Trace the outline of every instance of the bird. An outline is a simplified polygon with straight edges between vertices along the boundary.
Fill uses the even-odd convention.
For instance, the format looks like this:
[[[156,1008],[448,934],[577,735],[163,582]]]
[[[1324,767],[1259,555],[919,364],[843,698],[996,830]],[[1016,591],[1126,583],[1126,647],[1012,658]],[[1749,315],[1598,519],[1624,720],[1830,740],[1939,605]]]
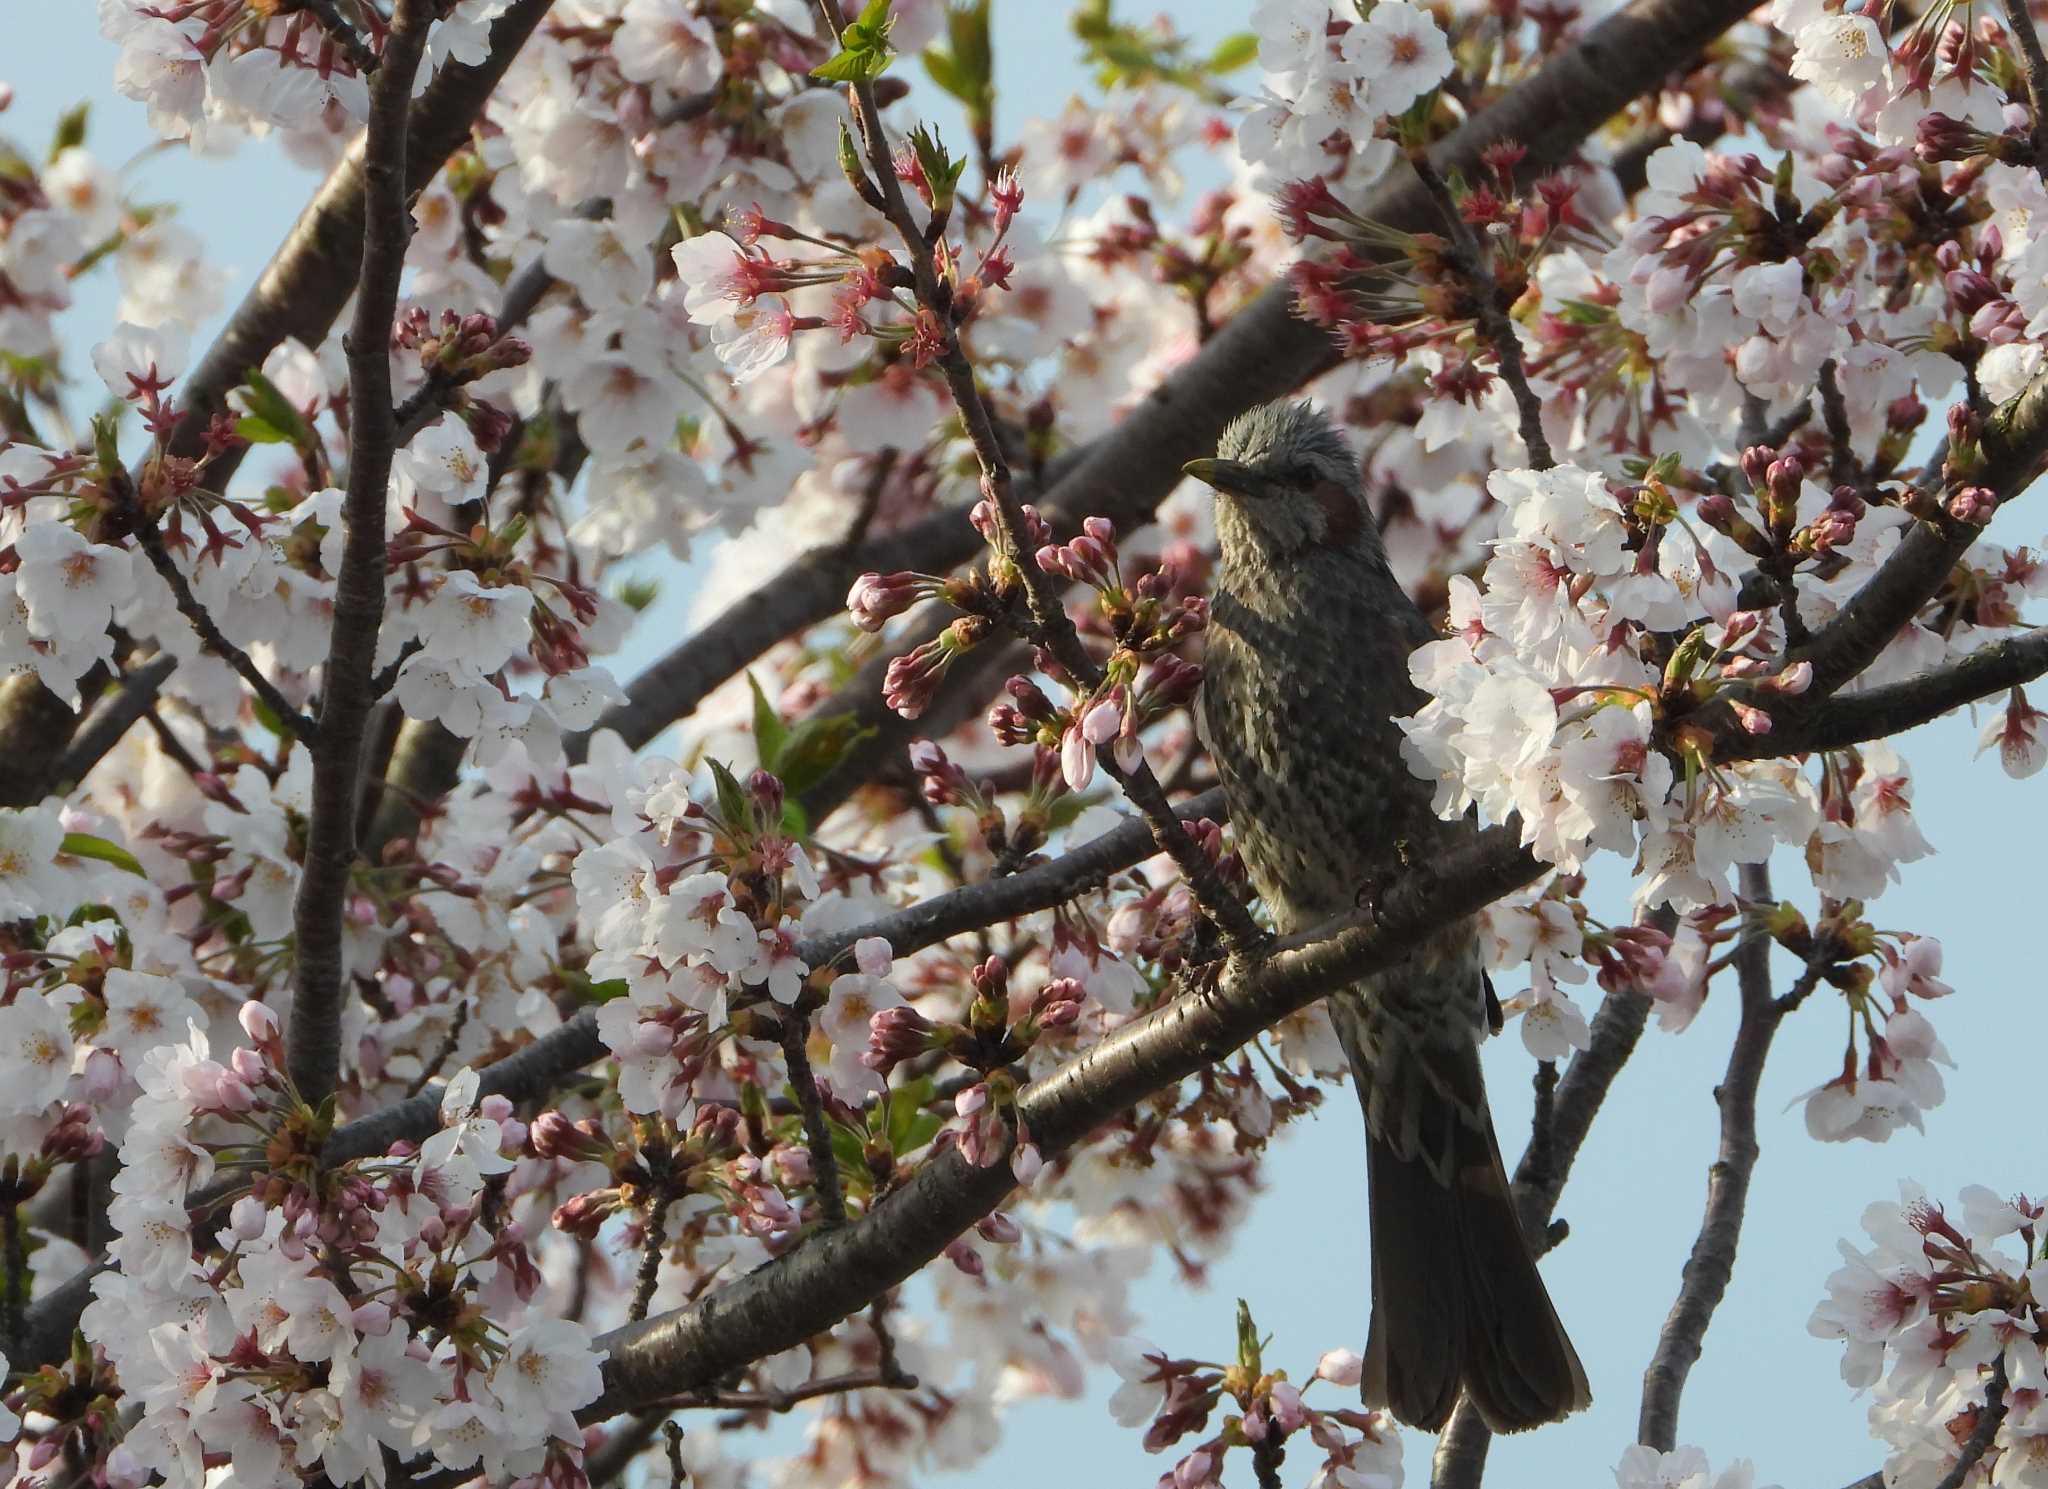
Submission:
[[[1410,771],[1397,721],[1427,701],[1410,679],[1409,654],[1438,636],[1390,569],[1382,537],[1364,499],[1359,461],[1327,415],[1308,402],[1283,400],[1246,411],[1222,430],[1215,457],[1187,462],[1184,472],[1214,489],[1218,551],[1196,724],[1225,792],[1233,834],[1249,879],[1281,933],[1306,930],[1356,908],[1410,865],[1439,855],[1479,831],[1473,819],[1439,820],[1430,783]],[[1436,932],[1406,959],[1332,993],[1327,1007],[1351,1067],[1366,1126],[1372,1308],[1360,1384],[1365,1403],[1423,1431],[1440,1431],[1462,1392],[1495,1432],[1533,1429],[1591,1404],[1587,1377],[1544,1285],[1521,1226],[1486,1100],[1478,1046],[1501,1016],[1486,979],[1478,922],[1465,918]]]

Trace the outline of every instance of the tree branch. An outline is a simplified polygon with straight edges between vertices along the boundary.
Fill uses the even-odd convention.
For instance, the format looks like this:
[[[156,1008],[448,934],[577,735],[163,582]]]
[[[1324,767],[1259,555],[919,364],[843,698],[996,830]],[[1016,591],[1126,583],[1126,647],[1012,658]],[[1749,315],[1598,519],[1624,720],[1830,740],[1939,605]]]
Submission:
[[[363,164],[366,230],[354,318],[347,336],[351,448],[343,517],[346,534],[324,675],[318,733],[312,749],[312,804],[301,880],[294,902],[294,988],[288,1043],[289,1073],[301,1099],[317,1106],[333,1091],[338,1073],[343,992],[343,910],[356,853],[355,820],[365,726],[373,698],[372,675],[385,603],[388,488],[395,444],[389,349],[399,285],[412,228],[407,192],[408,100],[433,14],[428,0],[397,0],[372,88]]]
[[[196,598],[185,575],[177,568],[154,518],[142,506],[131,483],[118,471],[121,508],[151,566],[170,588],[177,610],[184,616],[207,650],[228,664],[293,735],[303,743],[313,744],[317,731],[313,721],[285,698],[242,648],[229,641],[220,631],[209,612]],[[139,698],[144,713],[154,701],[153,694]]]
[[[1538,877],[1543,868],[1517,844],[1517,827],[1494,827],[1390,889],[1372,918],[1356,913],[1312,934],[1287,938],[1229,961],[1213,988],[1184,995],[1125,1026],[1020,1094],[1020,1115],[1048,1156],[1063,1151],[1145,1096],[1222,1058],[1276,1021],[1373,969],[1394,963],[1433,932]],[[931,1160],[857,1222],[813,1236],[775,1261],[673,1313],[605,1335],[607,1392],[584,1415],[590,1421],[710,1385],[731,1369],[787,1348],[841,1321],[908,1277],[1005,1198],[1015,1183],[1006,1164],[979,1169],[951,1151]]]
[[[127,673],[108,696],[87,716],[55,768],[52,779],[60,786],[80,782],[154,706],[159,691],[180,663],[178,657],[161,651]]]
[[[798,956],[813,968],[827,965],[868,935],[888,939],[896,956],[906,956],[962,933],[1052,907],[1095,888],[1155,851],[1148,824],[1134,819],[1071,852],[1004,879],[966,886],[841,932],[822,934],[799,943]],[[557,1029],[480,1070],[479,1095],[501,1094],[518,1105],[547,1098],[567,1077],[610,1054],[596,1032],[595,1011],[584,1010]],[[387,1152],[396,1141],[419,1141],[439,1129],[441,1088],[435,1087],[343,1126],[332,1135],[321,1157],[327,1168]],[[24,1370],[63,1359],[79,1315],[90,1299],[90,1279],[105,1263],[94,1263],[33,1305],[25,1322],[24,1354],[14,1362]],[[1225,810],[1219,787],[1179,805],[1184,818],[1221,817]],[[204,1209],[233,1190],[232,1178],[188,1195],[188,1207]]]
[[[1901,733],[1965,705],[2032,681],[2048,671],[2048,627],[2039,627],[1984,648],[1956,663],[1901,681],[1830,698],[1819,711],[1775,725],[1768,734],[1736,737],[1715,752],[1717,759],[1761,758],[1836,749]]]
[[[1936,520],[1917,523],[1883,566],[1804,649],[1799,658],[1813,663],[1814,679],[1810,696],[1826,697],[1863,671],[1932,597],[1983,529],[1954,519],[1943,510]],[[2048,448],[2048,371],[2044,371],[1990,417],[1982,441],[1987,467],[1967,483],[1992,488],[2002,505],[2020,493],[2032,480]]]
[[[2032,15],[2029,0],[2003,0],[2003,8],[2024,62],[2025,84],[2031,121],[2029,132],[2036,170],[2048,182],[2048,95],[2048,63]]]
[[[1410,163],[1451,237],[1474,309],[1478,329],[1494,353],[1500,376],[1508,385],[1518,410],[1518,429],[1531,468],[1545,472],[1556,465],[1542,425],[1542,404],[1527,381],[1518,334],[1502,303],[1500,290],[1488,263],[1487,252],[1464,218],[1446,180],[1422,151],[1410,155]]]
[[[812,1181],[827,1228],[845,1226],[847,1218],[838,1162],[806,1047],[810,1028],[809,1017],[792,1008],[782,1011],[780,1038],[792,1091],[802,1117],[807,1148],[813,1168]]]
[[[1713,1094],[1721,1114],[1718,1156],[1710,1169],[1705,1212],[1677,1296],[1662,1329],[1653,1358],[1645,1372],[1637,1441],[1667,1453],[1675,1447],[1680,1399],[1691,1368],[1701,1354],[1703,1337],[1732,1277],[1751,1178],[1759,1152],[1756,1130],[1756,1101],[1763,1068],[1783,1014],[1774,995],[1770,967],[1772,941],[1760,912],[1774,900],[1766,864],[1743,865],[1740,875],[1746,920],[1735,956],[1741,1013],[1725,1076]]]

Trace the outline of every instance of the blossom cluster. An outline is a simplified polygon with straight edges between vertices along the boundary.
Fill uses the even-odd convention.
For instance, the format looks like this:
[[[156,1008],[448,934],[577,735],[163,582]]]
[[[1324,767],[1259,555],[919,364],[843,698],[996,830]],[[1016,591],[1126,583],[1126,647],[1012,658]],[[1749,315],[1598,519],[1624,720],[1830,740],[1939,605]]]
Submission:
[[[2024,1195],[2002,1196],[1983,1186],[1965,1186],[1953,1207],[1931,1199],[1916,1184],[1901,1183],[1899,1201],[1870,1204],[1861,1219],[1869,1247],[1840,1242],[1843,1261],[1808,1323],[1814,1336],[1843,1342],[1842,1377],[1852,1389],[1871,1391],[1870,1429],[1891,1451],[1882,1470],[1887,1484],[1930,1485],[1972,1469],[1990,1484],[2026,1487],[2038,1483],[2048,1455],[2048,1423],[2041,1410],[2048,1393],[2039,1300],[2048,1290],[2048,1264],[2040,1255],[2041,1204]]]

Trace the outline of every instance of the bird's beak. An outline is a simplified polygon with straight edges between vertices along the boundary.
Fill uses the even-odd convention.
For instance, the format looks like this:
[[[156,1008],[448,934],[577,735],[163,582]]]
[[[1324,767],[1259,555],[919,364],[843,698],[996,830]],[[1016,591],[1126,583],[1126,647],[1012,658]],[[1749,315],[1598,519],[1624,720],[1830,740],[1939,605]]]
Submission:
[[[1208,485],[1218,491],[1235,495],[1248,496],[1255,494],[1258,488],[1258,476],[1252,468],[1240,462],[1217,458],[1202,458],[1186,462],[1182,468],[1184,474]]]

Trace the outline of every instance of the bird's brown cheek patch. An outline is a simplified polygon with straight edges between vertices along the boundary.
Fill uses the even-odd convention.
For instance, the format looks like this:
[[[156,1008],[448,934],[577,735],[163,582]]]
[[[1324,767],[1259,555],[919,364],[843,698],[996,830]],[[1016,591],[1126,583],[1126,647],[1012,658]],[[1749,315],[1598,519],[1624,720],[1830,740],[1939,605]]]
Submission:
[[[1362,535],[1365,518],[1363,505],[1358,496],[1337,482],[1327,480],[1318,483],[1310,493],[1325,514],[1325,540],[1328,545],[1340,549],[1348,549],[1356,545]]]

